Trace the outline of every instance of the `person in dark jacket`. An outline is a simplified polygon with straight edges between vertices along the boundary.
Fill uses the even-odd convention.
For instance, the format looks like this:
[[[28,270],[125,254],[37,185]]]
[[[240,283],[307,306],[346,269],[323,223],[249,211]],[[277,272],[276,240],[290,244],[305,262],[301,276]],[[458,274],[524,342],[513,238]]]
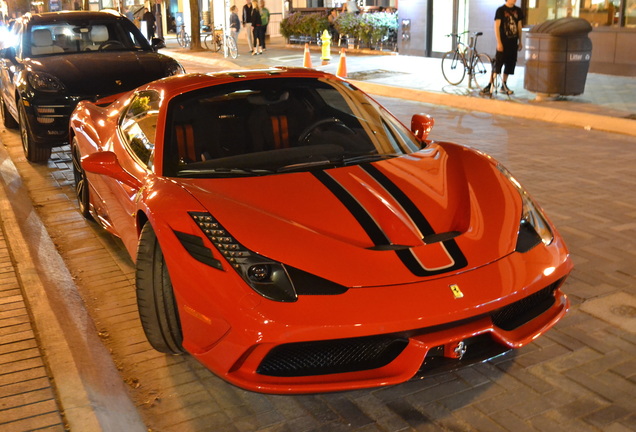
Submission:
[[[253,34],[251,26],[252,18],[252,12],[253,8],[252,5],[251,0],[246,0],[246,4],[243,6],[242,13],[242,23],[246,33],[246,38],[248,43],[248,47],[251,52],[253,49]]]
[[[236,6],[232,5],[230,9],[230,27],[231,35],[234,40],[237,47],[238,47],[238,34],[240,30],[241,23],[238,16],[237,12],[238,10]]]
[[[252,55],[262,54],[262,48],[264,35],[263,34],[264,27],[262,25],[262,20],[257,0],[252,0],[252,12],[251,21],[253,32],[253,36],[254,46],[253,50]]]
[[[156,24],[156,20],[154,14],[146,8],[144,8],[144,13],[141,20],[146,22],[147,36],[148,40],[150,40],[155,36]]]

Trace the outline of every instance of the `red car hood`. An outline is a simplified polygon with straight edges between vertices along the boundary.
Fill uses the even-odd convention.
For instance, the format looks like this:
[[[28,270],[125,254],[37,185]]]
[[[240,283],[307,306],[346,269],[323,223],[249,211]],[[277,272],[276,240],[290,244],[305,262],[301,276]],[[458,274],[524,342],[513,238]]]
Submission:
[[[440,277],[485,265],[511,253],[515,247],[521,209],[520,195],[485,156],[459,145],[432,145],[412,155],[369,164],[311,172],[292,173],[248,178],[179,180],[181,184],[202,204],[239,243],[254,252],[347,286],[375,286],[416,282],[428,277]]]

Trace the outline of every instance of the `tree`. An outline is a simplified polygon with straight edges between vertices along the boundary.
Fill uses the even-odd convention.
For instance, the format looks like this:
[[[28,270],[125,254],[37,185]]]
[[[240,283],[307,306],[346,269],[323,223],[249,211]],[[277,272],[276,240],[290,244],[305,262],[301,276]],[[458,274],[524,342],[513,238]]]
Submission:
[[[200,23],[200,12],[198,0],[189,0],[190,9],[191,15],[191,26],[192,32],[190,50],[201,50]]]

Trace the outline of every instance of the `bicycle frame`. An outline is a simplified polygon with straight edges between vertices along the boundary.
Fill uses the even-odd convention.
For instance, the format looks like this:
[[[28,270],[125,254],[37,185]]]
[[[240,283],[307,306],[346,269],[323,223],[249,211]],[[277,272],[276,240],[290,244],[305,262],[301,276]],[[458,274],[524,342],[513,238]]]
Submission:
[[[470,32],[466,31],[459,34],[450,34],[446,36],[453,37],[453,50],[447,52],[442,59],[442,72],[447,82],[452,85],[459,85],[468,74],[468,87],[471,88],[474,80],[478,87],[482,79],[487,77],[489,79],[489,73],[492,63],[490,57],[483,53],[479,53],[477,49],[477,38],[483,34],[482,32],[475,32],[471,33],[467,44],[461,41],[461,37]],[[460,61],[463,68],[458,70]]]

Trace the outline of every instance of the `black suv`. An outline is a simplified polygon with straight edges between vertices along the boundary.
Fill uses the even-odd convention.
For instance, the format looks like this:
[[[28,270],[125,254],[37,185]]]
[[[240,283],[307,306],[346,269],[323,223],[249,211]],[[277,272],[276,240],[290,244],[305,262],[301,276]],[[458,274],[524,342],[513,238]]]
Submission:
[[[85,99],[92,100],[130,90],[153,80],[185,72],[182,66],[174,59],[156,52],[165,45],[161,39],[154,38],[150,44],[136,26],[126,17],[116,12],[97,12],[70,11],[24,15],[14,23],[10,35],[12,43],[1,50],[0,69],[1,98],[0,107],[5,127],[13,128],[19,125],[23,147],[28,161],[43,162],[49,159],[52,147],[63,145],[68,142],[69,118],[78,101]]]

